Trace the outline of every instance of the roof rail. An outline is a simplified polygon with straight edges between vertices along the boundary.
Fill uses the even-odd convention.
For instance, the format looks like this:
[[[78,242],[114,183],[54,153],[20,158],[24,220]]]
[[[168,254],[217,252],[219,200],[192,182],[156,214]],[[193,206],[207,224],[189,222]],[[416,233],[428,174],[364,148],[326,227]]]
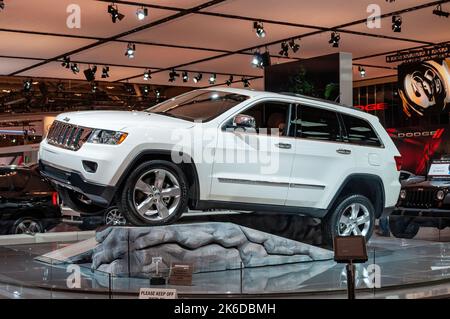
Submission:
[[[358,108],[356,108],[352,106],[345,105],[337,102],[324,99],[315,97],[308,96],[291,92],[280,92],[279,94],[296,97],[303,98],[320,102],[322,102],[335,105],[338,106],[348,108],[352,108],[350,109],[360,111],[364,113],[367,113],[362,110]]]

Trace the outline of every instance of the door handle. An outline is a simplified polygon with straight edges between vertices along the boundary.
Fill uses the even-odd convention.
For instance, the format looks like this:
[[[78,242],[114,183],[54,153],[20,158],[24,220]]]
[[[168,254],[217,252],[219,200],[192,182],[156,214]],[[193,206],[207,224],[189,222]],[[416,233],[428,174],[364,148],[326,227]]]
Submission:
[[[351,150],[347,149],[337,149],[336,152],[340,154],[349,155],[351,154]]]
[[[292,145],[287,143],[279,143],[275,144],[275,146],[281,149],[291,149],[292,147]]]

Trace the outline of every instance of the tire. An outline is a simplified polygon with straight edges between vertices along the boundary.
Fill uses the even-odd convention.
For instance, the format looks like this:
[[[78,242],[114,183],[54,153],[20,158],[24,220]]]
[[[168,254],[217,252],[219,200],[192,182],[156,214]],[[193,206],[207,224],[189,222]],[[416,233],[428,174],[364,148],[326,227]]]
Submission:
[[[124,214],[127,220],[134,225],[142,225],[152,226],[167,225],[176,221],[187,210],[188,196],[188,186],[186,178],[182,170],[177,166],[171,162],[160,160],[152,160],[142,164],[135,169],[126,180],[120,195],[119,208]],[[171,197],[164,196],[164,193],[169,194]],[[138,205],[142,206],[138,212]]]
[[[118,207],[114,206],[107,209],[104,215],[104,225],[109,226],[124,226],[128,223],[126,218],[124,214],[120,211]]]
[[[413,219],[407,217],[401,216],[389,216],[389,226],[390,230],[394,237],[399,238],[407,239],[411,239],[415,237],[420,230],[420,226],[416,223],[414,223]]]
[[[65,188],[59,186],[58,192],[61,197],[63,204],[68,207],[78,212],[85,214],[92,215],[96,215],[104,211],[106,209],[99,206],[93,204],[89,204],[89,200],[81,194]]]
[[[325,245],[332,247],[334,238],[336,236],[342,236],[363,235],[368,242],[373,233],[375,221],[375,210],[369,199],[362,195],[350,195],[343,198],[336,205],[332,212],[327,215],[323,221],[323,226],[322,230],[323,234],[323,241]],[[361,224],[356,223],[357,219]]]
[[[15,221],[11,230],[11,234],[28,234],[33,235],[37,233],[42,233],[45,231],[44,227],[42,223],[37,217],[27,216],[26,217],[22,217]]]

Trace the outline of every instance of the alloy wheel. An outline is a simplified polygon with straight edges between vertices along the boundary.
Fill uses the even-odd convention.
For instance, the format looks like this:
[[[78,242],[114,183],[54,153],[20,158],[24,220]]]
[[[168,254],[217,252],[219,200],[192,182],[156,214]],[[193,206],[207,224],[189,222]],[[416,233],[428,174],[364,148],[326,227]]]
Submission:
[[[120,212],[118,208],[113,208],[108,211],[105,216],[105,224],[109,226],[123,226],[127,224],[127,221],[123,214]]]
[[[24,219],[16,226],[15,230],[15,234],[25,234],[34,235],[34,234],[42,232],[42,231],[41,227],[39,223],[31,219]]]
[[[165,169],[159,168],[157,169],[153,169],[141,175],[135,184],[133,194],[133,201],[134,207],[139,214],[144,218],[151,221],[159,221],[168,219],[171,215],[175,213],[180,203],[181,195],[181,191],[179,183],[176,177],[169,171]]]
[[[366,236],[370,228],[371,224],[371,219],[369,211],[367,207],[362,204],[358,203],[353,203],[345,208],[339,219],[338,226],[338,235],[341,236],[359,235]]]

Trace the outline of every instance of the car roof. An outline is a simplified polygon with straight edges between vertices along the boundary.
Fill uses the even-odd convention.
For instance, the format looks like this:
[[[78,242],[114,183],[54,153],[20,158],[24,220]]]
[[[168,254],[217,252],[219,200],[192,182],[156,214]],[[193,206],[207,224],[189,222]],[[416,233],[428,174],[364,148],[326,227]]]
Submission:
[[[265,91],[261,91],[248,89],[244,89],[225,87],[210,87],[205,90],[211,90],[231,93],[249,96],[251,98],[260,98],[264,97],[273,98],[285,98],[287,97],[296,100],[300,102],[305,102],[305,100],[318,102],[327,106],[334,108],[339,111],[350,114],[354,114],[368,119],[378,121],[377,117],[354,107],[341,104],[331,101],[323,99],[302,95],[293,93],[277,93]]]

